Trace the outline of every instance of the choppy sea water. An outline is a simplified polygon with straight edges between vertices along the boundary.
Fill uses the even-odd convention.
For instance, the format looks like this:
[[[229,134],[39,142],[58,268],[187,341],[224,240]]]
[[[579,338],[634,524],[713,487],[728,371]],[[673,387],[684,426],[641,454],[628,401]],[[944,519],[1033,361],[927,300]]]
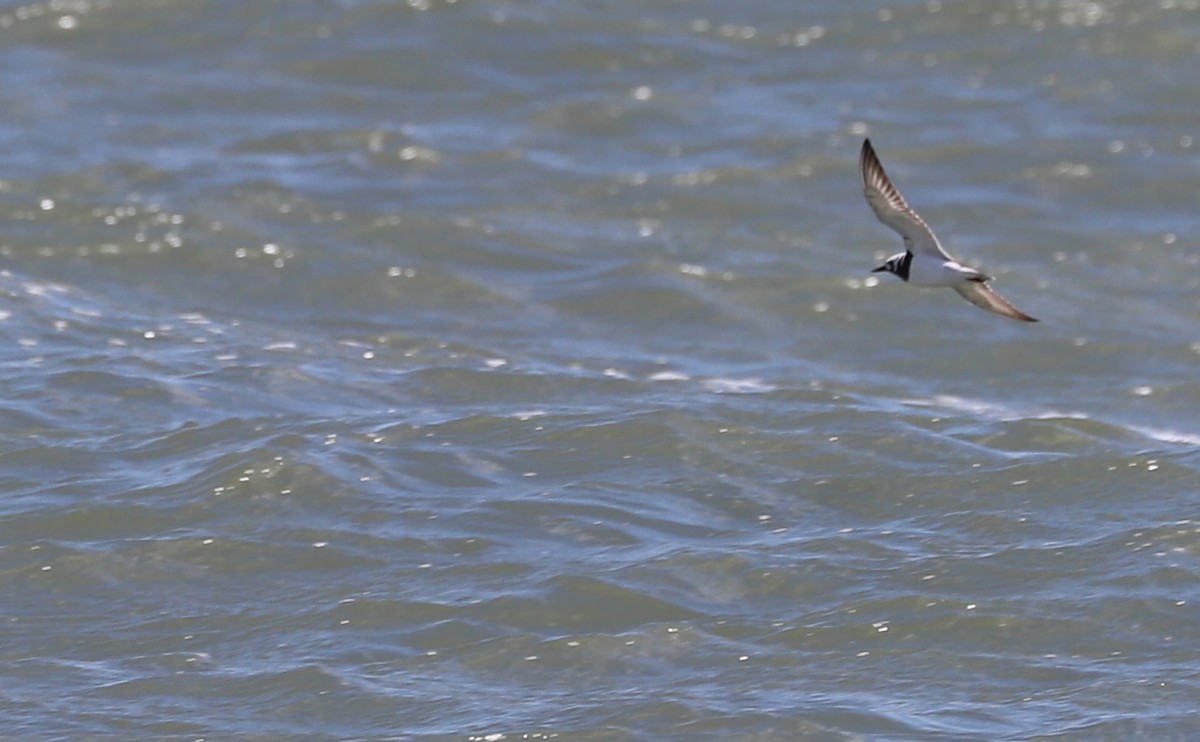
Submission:
[[[5,738],[559,740],[1192,740],[1200,733],[1200,217],[1200,7],[1194,2],[720,2],[58,0],[0,7],[0,625],[0,702]],[[995,273],[998,291],[1043,322],[1031,326],[984,314],[947,291],[919,291],[868,272],[901,245],[862,202],[855,157],[869,134],[897,184],[954,253]]]

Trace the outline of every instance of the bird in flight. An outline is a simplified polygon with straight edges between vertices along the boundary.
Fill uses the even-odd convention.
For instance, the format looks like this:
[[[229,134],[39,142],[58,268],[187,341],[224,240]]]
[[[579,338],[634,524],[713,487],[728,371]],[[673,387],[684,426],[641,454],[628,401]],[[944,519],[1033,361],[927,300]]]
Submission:
[[[872,271],[892,273],[916,287],[949,287],[975,306],[1006,317],[1027,322],[1039,321],[1017,309],[987,285],[991,277],[958,262],[947,253],[926,223],[906,202],[887,176],[869,140],[865,138],[860,155],[860,167],[865,197],[878,219],[901,235],[906,251],[889,257],[885,263]]]

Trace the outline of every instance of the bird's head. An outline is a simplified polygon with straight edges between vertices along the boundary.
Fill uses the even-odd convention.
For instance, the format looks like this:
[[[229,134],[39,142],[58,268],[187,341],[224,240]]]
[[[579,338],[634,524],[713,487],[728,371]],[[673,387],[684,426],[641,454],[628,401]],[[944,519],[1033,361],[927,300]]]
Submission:
[[[907,282],[909,278],[909,272],[913,256],[911,252],[906,251],[892,256],[883,264],[871,271],[874,272],[886,272],[894,274]]]

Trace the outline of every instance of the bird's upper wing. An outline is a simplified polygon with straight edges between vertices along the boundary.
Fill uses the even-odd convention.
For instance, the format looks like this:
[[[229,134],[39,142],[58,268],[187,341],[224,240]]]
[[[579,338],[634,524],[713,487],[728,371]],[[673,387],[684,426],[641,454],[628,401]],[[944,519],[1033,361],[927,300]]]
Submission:
[[[860,167],[865,197],[879,220],[902,236],[906,248],[945,260],[953,260],[941,246],[933,232],[924,221],[906,202],[887,176],[869,140],[865,138],[860,155]]]
[[[964,299],[977,306],[988,311],[1010,318],[1027,322],[1037,322],[1038,320],[1021,312],[983,282],[970,281],[953,287]]]

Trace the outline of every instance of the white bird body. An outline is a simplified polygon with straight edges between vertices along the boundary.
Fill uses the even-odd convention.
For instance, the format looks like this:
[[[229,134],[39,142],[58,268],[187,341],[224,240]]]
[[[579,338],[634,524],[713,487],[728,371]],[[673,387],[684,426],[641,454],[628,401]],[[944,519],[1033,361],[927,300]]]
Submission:
[[[937,288],[942,287],[953,288],[959,285],[965,280],[979,280],[980,272],[968,266],[964,266],[953,260],[936,261],[932,260],[914,260],[909,267],[907,282],[911,285],[926,288]],[[895,254],[887,262],[904,259],[908,252]]]
[[[888,272],[915,286],[932,288],[943,287],[952,288],[966,300],[983,309],[1011,318],[1029,322],[1039,321],[1018,310],[987,285],[990,277],[957,261],[947,253],[926,223],[906,202],[888,178],[869,141],[864,140],[860,158],[860,168],[865,197],[878,219],[902,236],[906,250],[891,257],[872,272]]]

